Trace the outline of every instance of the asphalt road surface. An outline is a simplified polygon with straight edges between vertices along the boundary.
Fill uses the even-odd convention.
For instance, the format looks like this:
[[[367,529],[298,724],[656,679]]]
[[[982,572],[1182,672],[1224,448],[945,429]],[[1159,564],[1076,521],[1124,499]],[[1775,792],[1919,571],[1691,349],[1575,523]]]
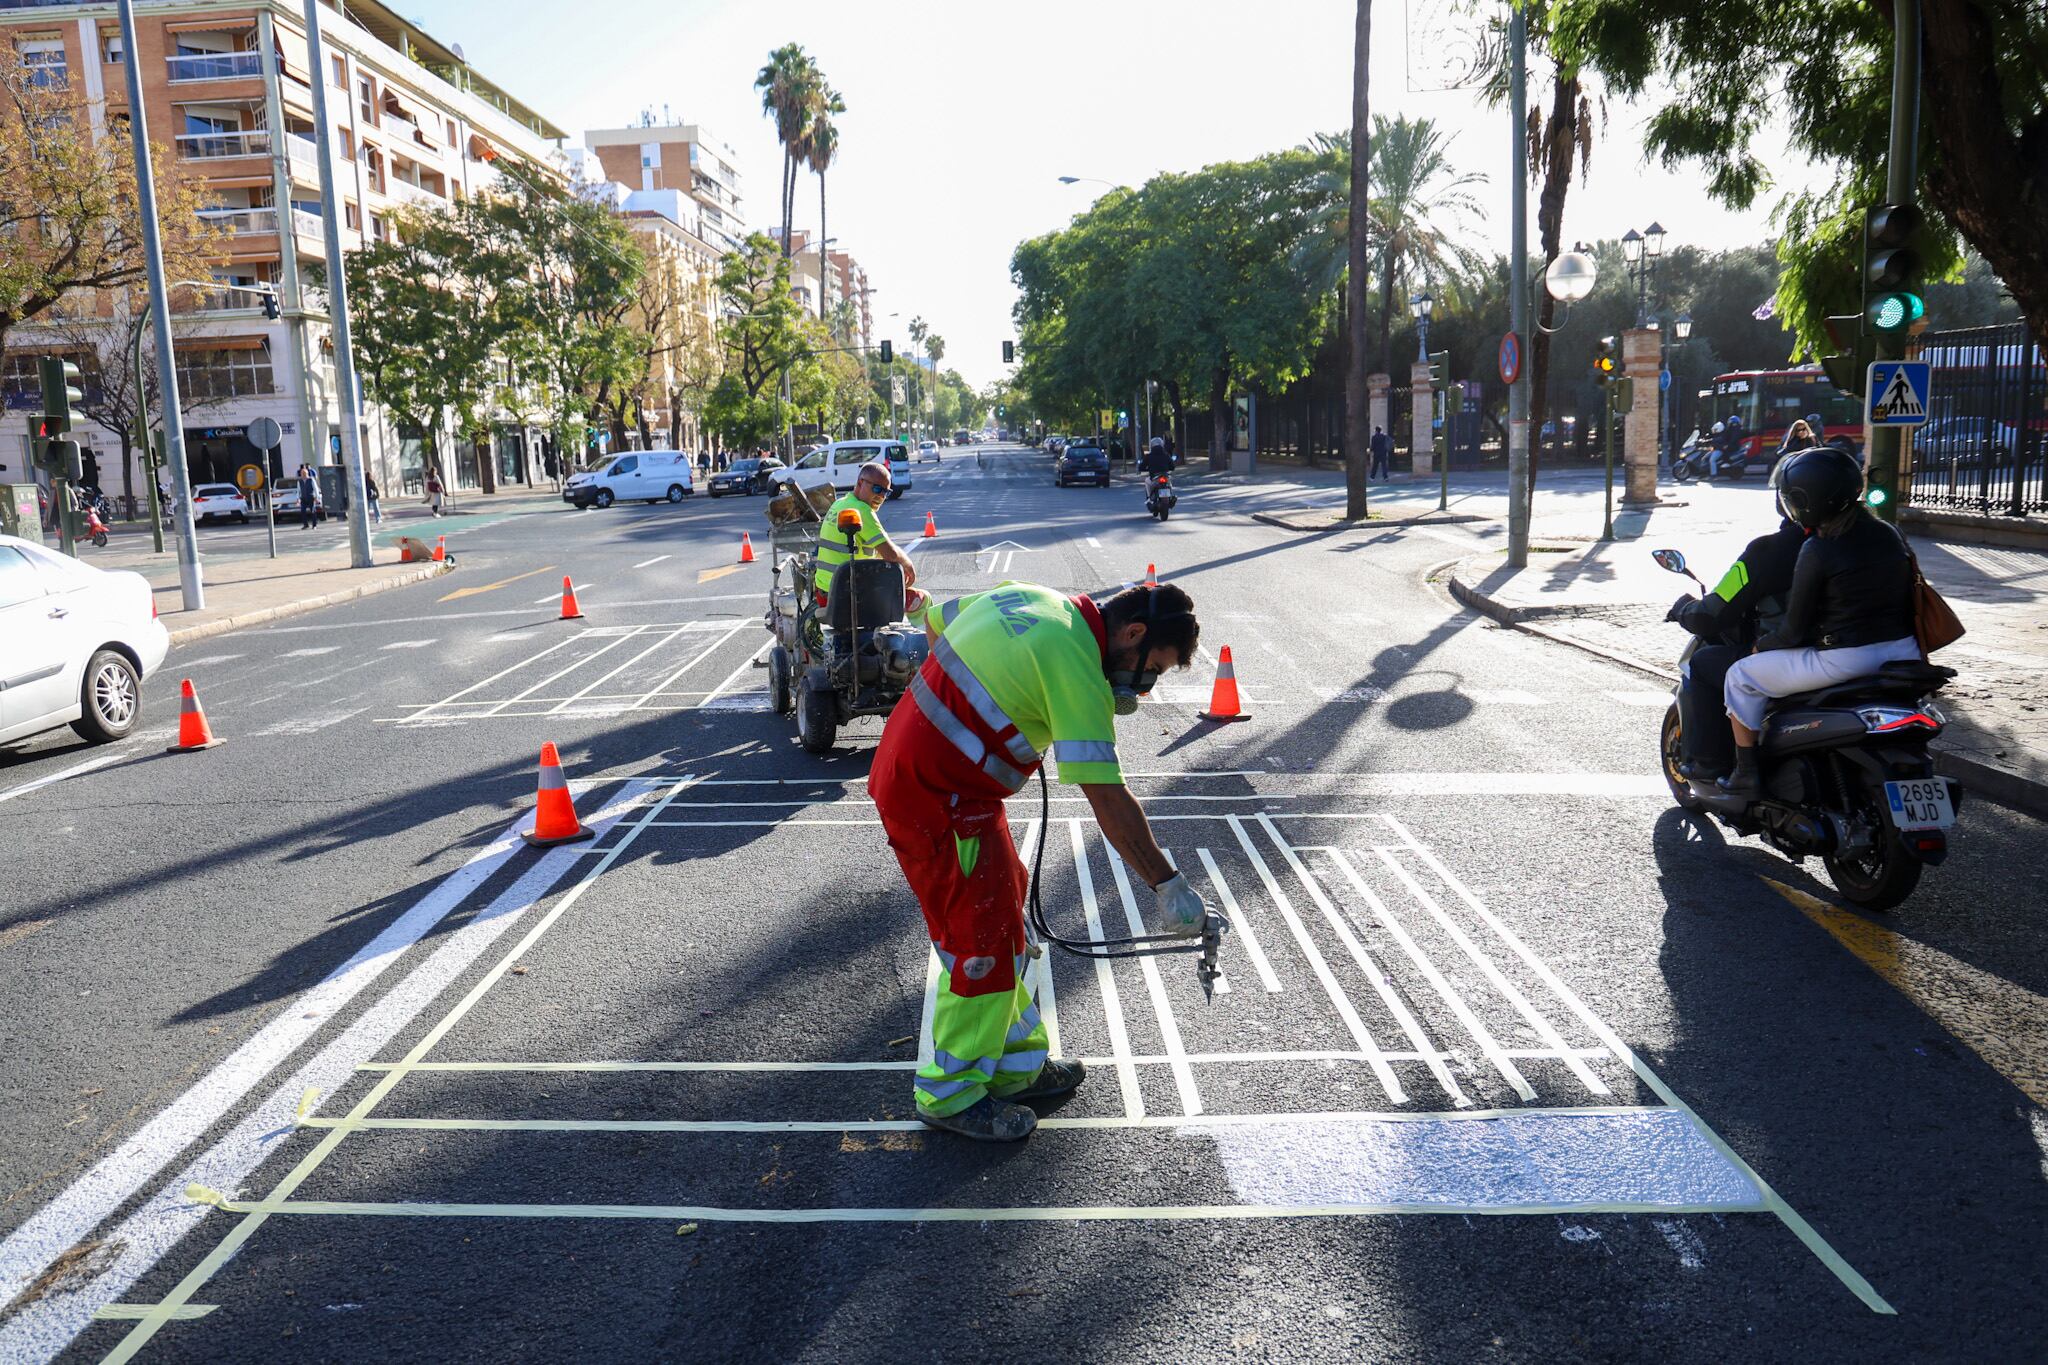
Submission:
[[[0,1086],[0,1359],[1309,1359],[2022,1360],[2048,1345],[2048,1067],[2011,1043],[2043,1023],[2041,827],[1992,805],[1967,805],[1952,860],[1878,925],[1835,909],[1828,885],[1751,841],[1728,841],[1671,808],[1653,759],[1665,695],[1646,677],[1486,622],[1448,601],[1431,569],[1499,541],[1494,524],[1289,533],[1247,515],[1300,489],[1189,479],[1170,523],[1146,520],[1135,483],[1058,491],[1036,453],[949,454],[883,515],[916,548],[922,584],[948,597],[1013,577],[1086,592],[1158,573],[1196,597],[1203,654],[1120,727],[1122,759],[1175,861],[1230,919],[1223,990],[1205,1002],[1188,958],[1107,964],[1048,954],[1036,977],[1057,1052],[1089,1060],[1090,1080],[1021,1147],[980,1147],[921,1129],[910,1110],[933,958],[863,787],[880,719],[853,722],[830,757],[807,757],[765,698],[766,522],[758,499],[536,512],[453,532],[457,574],[179,650],[148,687],[145,732],[108,751],[55,734],[0,754],[0,979],[6,1062]],[[1066,928],[1126,929],[1143,894],[1066,787],[1030,788],[1010,811],[1027,853],[1043,842],[1046,909]],[[525,847],[541,741],[557,742],[594,841],[538,853]],[[223,747],[168,755],[179,677],[193,678]],[[1226,644],[1253,719],[1225,727],[1197,719]],[[584,619],[557,620],[561,577],[572,576]],[[744,528],[763,562],[734,563]]]

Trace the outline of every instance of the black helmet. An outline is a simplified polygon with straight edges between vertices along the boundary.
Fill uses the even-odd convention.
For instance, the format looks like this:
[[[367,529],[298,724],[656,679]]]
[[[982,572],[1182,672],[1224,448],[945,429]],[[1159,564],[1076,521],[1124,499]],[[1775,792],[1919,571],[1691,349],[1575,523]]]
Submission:
[[[1785,517],[1809,531],[1828,522],[1855,504],[1862,495],[1864,484],[1862,466],[1852,457],[1835,447],[1816,447],[1789,456],[1777,481],[1779,506]]]

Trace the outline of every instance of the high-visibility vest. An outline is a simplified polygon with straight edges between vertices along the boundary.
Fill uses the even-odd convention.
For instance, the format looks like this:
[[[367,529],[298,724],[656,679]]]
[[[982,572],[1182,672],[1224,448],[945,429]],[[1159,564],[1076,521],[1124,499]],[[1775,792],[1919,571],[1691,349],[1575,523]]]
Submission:
[[[818,547],[814,556],[813,585],[821,603],[826,598],[839,568],[855,557],[873,557],[880,542],[880,527],[872,509],[850,492],[841,496],[828,510],[819,529]],[[872,521],[877,528],[871,540],[866,530],[851,540],[838,530],[837,520],[841,510],[852,510],[861,515],[863,527]]]

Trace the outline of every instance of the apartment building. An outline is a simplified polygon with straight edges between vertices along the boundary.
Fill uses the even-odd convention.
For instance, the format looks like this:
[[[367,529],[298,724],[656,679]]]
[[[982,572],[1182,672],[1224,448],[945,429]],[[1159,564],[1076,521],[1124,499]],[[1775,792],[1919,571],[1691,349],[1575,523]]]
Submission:
[[[790,251],[791,293],[813,317],[819,315],[821,295],[824,300],[824,315],[829,318],[841,303],[850,306],[853,341],[861,346],[872,345],[873,321],[870,295],[877,291],[870,287],[866,271],[850,253],[833,249],[831,238],[822,244],[814,243],[812,234],[801,228],[792,230]],[[779,244],[782,236],[779,226],[767,229],[767,235]]]
[[[504,154],[559,172],[562,130],[472,69],[458,45],[443,43],[377,0],[323,1],[324,70],[310,69],[301,6],[294,0],[137,0],[137,52],[124,52],[114,3],[57,0],[0,0],[0,54],[83,91],[97,134],[126,136],[128,112],[126,62],[138,62],[150,140],[168,151],[177,172],[203,182],[208,216],[226,232],[227,254],[210,283],[274,288],[282,301],[280,319],[267,321],[256,295],[189,290],[175,324],[181,391],[196,398],[183,434],[194,481],[225,481],[261,455],[245,438],[250,421],[270,415],[285,433],[272,470],[340,464],[339,411],[325,293],[310,284],[309,268],[325,260],[312,82],[325,82],[345,252],[383,238],[400,207],[442,205],[497,183],[493,160]],[[456,487],[538,480],[542,436],[513,424],[493,447],[449,462]],[[393,492],[420,486],[423,433],[401,432],[372,408],[365,413],[364,453],[381,486]],[[33,363],[37,330],[30,324],[9,335],[9,367]],[[94,430],[104,467],[118,443]]]
[[[586,131],[583,145],[598,164],[594,169],[585,163],[586,176],[591,180],[616,182],[639,191],[676,191],[690,197],[697,206],[697,233],[723,253],[737,249],[746,235],[742,184],[737,155],[729,145],[698,124],[658,122],[650,111],[633,127]]]

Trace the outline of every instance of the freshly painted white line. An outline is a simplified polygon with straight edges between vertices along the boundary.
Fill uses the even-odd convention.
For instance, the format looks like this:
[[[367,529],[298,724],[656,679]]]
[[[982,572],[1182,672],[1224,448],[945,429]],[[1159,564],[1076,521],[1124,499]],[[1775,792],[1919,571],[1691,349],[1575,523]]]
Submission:
[[[1290,902],[1237,816],[1232,814],[1225,819],[1289,927],[1299,949],[1321,984],[1360,1051],[1368,1054],[1375,1074],[1392,1102],[1399,1104],[1408,1102],[1404,1089],[1333,974]]]
[[[1099,990],[1104,1004],[1107,1025],[1125,1116],[1132,1119],[1143,1118],[1145,1110],[1135,1068],[1128,1060],[1131,1051],[1118,991],[1109,960],[1096,956],[1094,963]],[[1099,940],[1106,936],[1102,924],[1091,870],[1088,864],[1080,819],[1068,819],[1070,844],[1084,907],[1084,918],[1090,937]]]
[[[1093,536],[1089,536],[1085,538],[1086,543],[1089,547],[1099,549],[1101,546],[1099,539]]]
[[[701,651],[633,703],[628,710],[642,709],[653,698],[659,695],[673,682],[717,650],[742,628],[747,623],[743,620],[732,624],[731,628],[710,643]]]
[[[772,639],[741,663],[724,679],[706,695],[703,701],[699,703],[700,708],[708,709],[719,700],[722,694],[750,670],[756,660],[761,658],[774,646]]]
[[[662,554],[630,566],[634,569],[640,569],[647,568],[671,558],[670,554]]]
[[[736,713],[768,714],[772,712],[771,697],[764,691],[730,693],[706,703],[701,703],[697,709]]]
[[[641,626],[624,629],[607,643],[596,650],[573,661],[515,694],[496,703],[492,707],[479,713],[484,716],[496,716],[506,707],[526,699],[532,694],[603,656],[640,632]],[[589,638],[588,634],[576,638]]]
[[[433,703],[409,718],[413,720],[424,719],[441,706],[445,706],[517,670],[575,642],[578,637],[572,635],[564,638],[456,692],[438,702]]]
[[[655,642],[554,705],[547,715],[559,714],[572,704],[582,700],[602,684],[678,638],[687,627],[678,627],[664,635],[659,636]]]
[[[358,708],[330,715],[288,719],[253,732],[252,737],[294,736],[311,734],[343,722],[363,712],[369,708]]]
[[[562,592],[558,590],[534,601],[534,605],[541,605],[549,603],[560,603]],[[591,585],[583,583],[575,583],[572,590],[578,594],[586,593]],[[619,604],[607,604],[615,606]]]
[[[174,661],[178,670],[192,668],[235,660],[245,657],[242,653],[208,655],[192,659],[178,659]]]
[[[1239,941],[1243,946],[1268,993],[1281,993],[1282,987],[1252,929],[1208,849],[1198,848],[1197,853],[1224,907]]]
[[[1330,900],[1319,883],[1268,817],[1261,813],[1255,818],[1323,914],[1325,920],[1416,1050],[1429,1059],[1430,1072],[1458,1109],[1472,1107],[1472,1102],[1437,1055],[1436,1049],[1401,996],[1393,990],[1390,978],[1359,940],[1347,918]]]
[[[1362,897],[1371,907],[1381,923],[1472,1037],[1490,1062],[1523,1101],[1535,1099],[1533,1087],[1454,987],[1423,952],[1403,925],[1394,917],[1341,849],[1329,849],[1328,854]]]
[[[1157,957],[1147,955],[1137,959],[1157,1018],[1165,1054],[1173,1061],[1172,1071],[1183,1115],[1195,1116],[1205,1111],[1190,1067],[1185,1059],[1185,1048],[1159,971]],[[1131,935],[1140,938],[1150,933],[1133,895],[1127,868],[1121,858],[1105,837],[1103,848],[1124,908]]]
[[[108,753],[55,773],[49,774],[0,793],[1,803],[121,760],[129,755],[118,753]],[[0,1307],[4,1307],[4,1300],[0,1300]]]
[[[1032,962],[1030,969],[1034,983],[1034,991],[1047,1032],[1050,1057],[1064,1056],[1059,1026],[1051,957],[1041,946],[1039,954]],[[1020,850],[1020,860],[1028,870],[1036,860],[1039,843],[1046,831],[1038,820],[1030,820],[1027,825],[1025,841]],[[1027,919],[1026,928],[1027,938],[1032,938],[1033,934]]]
[[[361,991],[398,960],[403,953],[463,903],[470,894],[522,846],[515,821],[384,930],[232,1052],[209,1073],[0,1243],[0,1306],[10,1302],[54,1260],[78,1242],[227,1112]],[[7,1348],[27,1311],[0,1328],[0,1359],[18,1358]],[[80,1295],[58,1296],[66,1303]]]
[[[883,1072],[913,1070],[918,1061],[892,1059],[868,1061],[465,1061],[421,1062],[406,1069],[418,1072],[595,1073],[696,1073],[700,1072],[775,1073]],[[1198,1052],[1184,1054],[1187,1061],[1195,1065],[1280,1062],[1367,1061],[1365,1053],[1340,1050],[1255,1050],[1239,1052]],[[1166,1066],[1174,1060],[1162,1055],[1133,1054],[1125,1059],[1137,1066]],[[1425,1057],[1404,1051],[1379,1054],[1393,1061],[1423,1061]],[[364,1062],[356,1069],[366,1071],[396,1070],[398,1063]],[[1090,1066],[1115,1066],[1115,1057],[1087,1056],[1080,1058]],[[1552,1057],[1556,1054],[1537,1050],[1509,1051],[1514,1058]],[[1604,1046],[1578,1050],[1580,1055],[1602,1057],[1612,1055]],[[1396,1117],[1412,1116],[1414,1111],[1375,1111]],[[1474,1110],[1456,1116],[1467,1119],[1487,1112]],[[1570,1106],[1571,1112],[1586,1112],[1591,1106]],[[1507,1112],[1536,1112],[1530,1109],[1518,1108]]]
[[[339,646],[324,646],[304,648],[287,652],[278,657],[286,659],[312,657],[337,652]]]
[[[384,645],[379,648],[385,651],[403,649],[414,649],[426,647],[437,643],[437,638],[425,638],[396,641]]]
[[[1705,1266],[1706,1250],[1701,1237],[1681,1219],[1652,1219],[1652,1225],[1676,1255],[1681,1269],[1696,1270]]]
[[[1614,701],[1627,705],[1646,707],[1668,707],[1672,699],[1670,693],[1639,690],[1610,690],[1604,694]]]

